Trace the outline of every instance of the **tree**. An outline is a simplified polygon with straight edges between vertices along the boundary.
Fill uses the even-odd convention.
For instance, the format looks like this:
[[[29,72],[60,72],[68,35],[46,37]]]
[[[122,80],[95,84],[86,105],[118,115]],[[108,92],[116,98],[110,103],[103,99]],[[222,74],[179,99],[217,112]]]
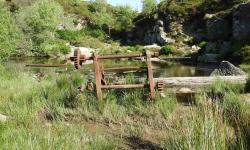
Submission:
[[[60,4],[52,0],[38,0],[40,1],[36,1],[33,5],[25,7],[26,8],[21,9],[19,13],[17,14],[16,19],[19,27],[21,28],[25,35],[28,35],[32,42],[33,46],[32,50],[35,54],[40,55],[47,55],[54,52],[55,51],[56,43],[57,40],[55,36],[57,28],[58,28],[59,24],[63,22],[63,9]]]
[[[10,12],[6,10],[0,0],[0,60],[3,60],[9,57],[15,50],[19,42],[20,37],[21,35],[11,16]]]
[[[132,26],[133,24],[133,20],[137,15],[135,11],[133,11],[133,9],[129,6],[118,6],[115,11],[114,14],[116,19],[115,28],[117,30],[123,30],[128,28]]]
[[[154,9],[156,8],[157,4],[157,0],[142,0],[142,4],[143,4],[142,8],[142,12],[145,13],[149,13]]]

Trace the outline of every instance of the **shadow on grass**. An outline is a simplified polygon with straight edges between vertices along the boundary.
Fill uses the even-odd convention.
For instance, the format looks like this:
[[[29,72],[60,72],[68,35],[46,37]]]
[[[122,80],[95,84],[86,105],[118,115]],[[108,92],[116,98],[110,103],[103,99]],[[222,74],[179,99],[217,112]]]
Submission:
[[[151,150],[163,150],[163,148],[156,144],[150,141],[141,139],[142,138],[131,136],[133,137],[127,137],[124,139],[128,142],[128,146],[132,149],[136,149]]]

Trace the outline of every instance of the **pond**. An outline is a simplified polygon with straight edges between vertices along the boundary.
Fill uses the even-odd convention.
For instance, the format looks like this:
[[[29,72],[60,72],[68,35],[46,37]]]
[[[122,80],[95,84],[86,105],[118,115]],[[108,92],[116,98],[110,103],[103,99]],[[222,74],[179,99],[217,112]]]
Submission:
[[[193,64],[185,64],[169,62],[167,63],[153,62],[154,76],[155,78],[160,77],[182,77],[203,76],[209,76],[213,70],[214,68],[213,66],[209,66]],[[3,63],[3,64],[7,69],[12,70],[24,72],[29,72],[33,73],[42,72],[47,73],[45,72],[63,71],[72,69],[73,71],[73,67],[71,66],[70,65],[64,68],[42,68],[26,67],[27,64],[63,64],[67,61],[61,61],[57,59],[34,58],[31,58],[27,59],[12,59],[8,61]],[[133,62],[127,61],[123,64],[124,63],[121,61],[113,63],[117,65],[105,64],[104,63],[105,68],[108,67],[118,66],[134,66],[138,65],[140,66],[145,63],[138,63],[138,61]],[[93,70],[93,65],[85,65],[83,70],[81,70],[85,73],[87,73],[91,70]]]

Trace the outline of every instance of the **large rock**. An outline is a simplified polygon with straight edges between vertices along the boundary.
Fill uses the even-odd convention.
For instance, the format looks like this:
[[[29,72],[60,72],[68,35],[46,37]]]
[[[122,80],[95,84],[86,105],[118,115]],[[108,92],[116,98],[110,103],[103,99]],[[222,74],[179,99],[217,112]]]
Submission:
[[[74,51],[78,49],[80,49],[82,55],[84,55],[88,57],[91,57],[94,51],[93,49],[84,47],[77,47],[71,46],[70,49],[71,49],[70,53],[66,55],[66,58],[70,58],[70,57],[74,56]]]
[[[167,35],[164,30],[164,26],[163,21],[159,20],[158,20],[154,26],[152,30],[148,30],[145,35],[144,40],[147,44],[152,44],[157,43],[161,45],[172,43],[175,43],[175,40],[168,37],[167,36]]]
[[[71,46],[71,49],[70,54],[69,52],[66,56],[65,54],[65,59],[67,59],[68,61],[69,58],[74,56],[74,51],[79,48],[81,52],[81,54],[86,56],[87,57],[91,57],[94,52],[94,50],[90,48],[82,47],[77,47]],[[86,61],[85,64],[89,64],[93,62],[94,61]]]
[[[234,10],[233,15],[233,38],[237,40],[240,40],[249,39],[250,35],[250,2],[244,4],[242,4],[238,6],[236,10]]]
[[[229,16],[221,16],[217,15],[219,16],[214,16],[207,20],[207,36],[208,40],[212,41],[221,40],[225,40],[229,38],[232,32],[231,25],[230,21]]]
[[[143,47],[146,49],[159,49],[157,50],[161,49],[161,46],[157,45],[158,44],[155,44],[151,45],[147,45]]]
[[[239,68],[238,68],[229,62],[227,61],[222,61],[220,65],[211,73],[211,76],[243,76],[247,74],[242,70]]]

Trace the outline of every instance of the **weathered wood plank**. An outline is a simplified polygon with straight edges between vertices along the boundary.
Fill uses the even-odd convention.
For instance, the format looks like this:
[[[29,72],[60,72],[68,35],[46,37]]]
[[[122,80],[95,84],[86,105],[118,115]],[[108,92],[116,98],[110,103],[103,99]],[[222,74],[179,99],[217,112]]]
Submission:
[[[210,85],[217,81],[223,81],[231,83],[244,84],[248,83],[247,82],[247,76],[219,76],[213,77],[215,76],[211,76],[207,77],[177,77],[159,78],[154,78],[155,82],[160,81],[164,81],[166,87],[200,87]]]

